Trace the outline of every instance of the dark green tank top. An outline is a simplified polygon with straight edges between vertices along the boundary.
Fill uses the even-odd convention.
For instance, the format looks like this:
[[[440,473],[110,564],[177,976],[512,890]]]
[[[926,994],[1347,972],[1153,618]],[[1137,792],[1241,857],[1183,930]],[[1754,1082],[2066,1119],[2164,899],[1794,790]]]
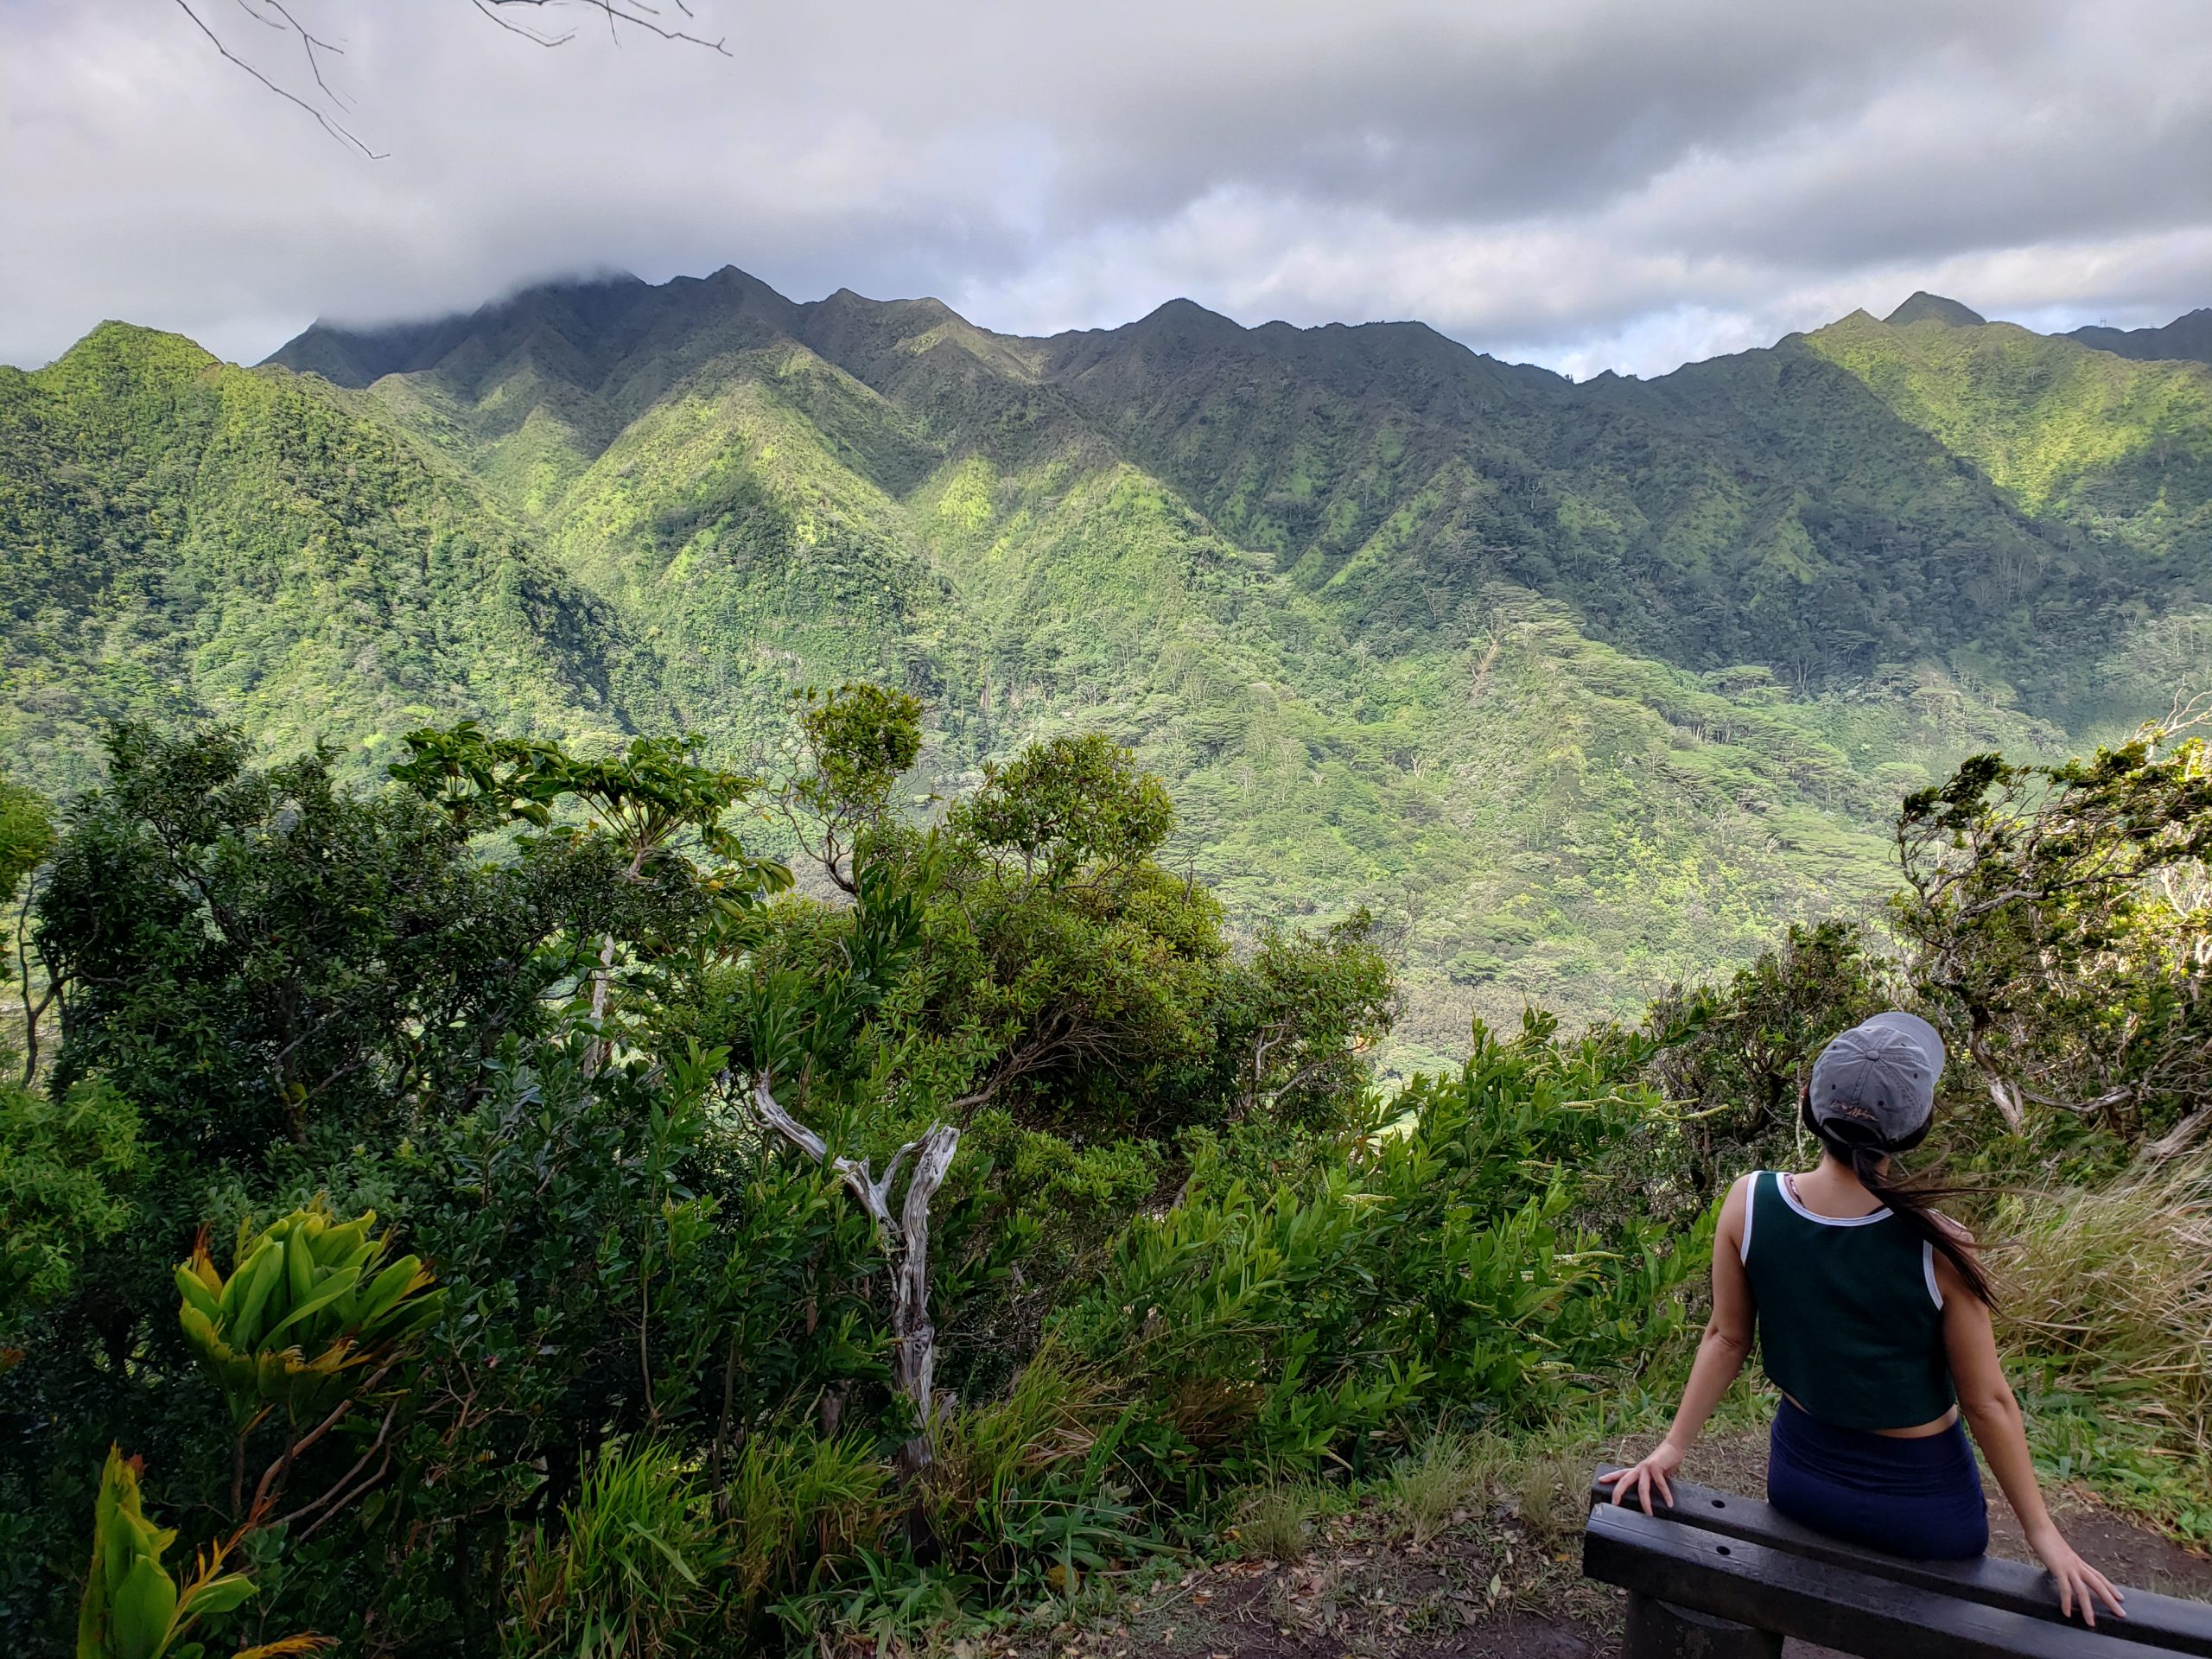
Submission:
[[[1776,1172],[1754,1175],[1745,1213],[1743,1253],[1753,1294],[1758,1343],[1764,1370],[1774,1383],[1813,1416],[1840,1427],[1870,1430],[1914,1427],[1940,1418],[1955,1401],[1942,1335],[1941,1295],[1935,1275],[1932,1248],[1886,1208],[1862,1218],[1822,1218],[1801,1206]]]

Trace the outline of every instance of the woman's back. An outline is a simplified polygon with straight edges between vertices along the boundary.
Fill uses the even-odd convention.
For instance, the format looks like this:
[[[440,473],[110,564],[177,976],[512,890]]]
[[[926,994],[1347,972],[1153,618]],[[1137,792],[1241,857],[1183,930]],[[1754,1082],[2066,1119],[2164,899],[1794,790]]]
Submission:
[[[1746,1198],[1742,1258],[1751,1282],[1758,1344],[1764,1369],[1775,1385],[1816,1419],[1843,1427],[1878,1431],[1918,1428],[1942,1419],[1956,1402],[1944,1342],[1942,1294],[1938,1287],[1932,1248],[1888,1208],[1854,1217],[1821,1216],[1804,1203],[1787,1175],[1763,1171],[1751,1177]]]

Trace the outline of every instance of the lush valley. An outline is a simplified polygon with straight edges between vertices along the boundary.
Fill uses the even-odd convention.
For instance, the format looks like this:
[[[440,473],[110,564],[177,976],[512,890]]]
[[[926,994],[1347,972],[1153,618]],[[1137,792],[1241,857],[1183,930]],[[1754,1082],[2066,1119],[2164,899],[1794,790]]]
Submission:
[[[1111,333],[1007,340],[928,304],[791,303],[729,272],[706,282],[540,289],[458,321],[361,336],[318,328],[260,369],[226,366],[179,338],[107,324],[47,370],[0,378],[10,780],[0,781],[0,898],[15,915],[0,1155],[0,1633],[94,1655],[343,1650],[428,1659],[706,1652],[874,1656],[1128,1630],[1217,1571],[1328,1547],[1421,1560],[1421,1601],[1373,1645],[1563,1605],[1576,1506],[1600,1444],[1655,1431],[1689,1363],[1719,1198],[1738,1172],[1797,1155],[1796,1089],[1830,1034],[1884,1006],[1923,1009],[1952,1044],[1936,1136],[2007,1292],[1996,1317],[2037,1469],[2172,1539],[2202,1543],[2212,1405],[2212,781],[2198,707],[2143,739],[2054,766],[2202,682],[2207,367],[2041,338],[1930,298],[1650,382],[1567,380],[1480,358],[1419,327],[1248,331],[1185,305]],[[1266,1627],[1345,1647],[1344,1624],[1290,1592]]]
[[[1129,743],[1169,782],[1181,816],[1165,856],[1218,890],[1241,927],[1371,906],[1397,934],[1409,1007],[1396,1040],[1410,1057],[1454,1052],[1471,1004],[1497,1016],[1531,997],[1580,1014],[1632,1010],[1659,984],[1744,960],[1784,923],[1881,890],[1896,799],[1975,748],[2048,753],[2157,713],[2208,661],[2198,613],[2212,550],[2212,368],[2092,351],[1927,300],[1650,381],[1563,378],[1482,357],[1418,325],[1247,329],[1181,302],[1124,328],[1031,340],[989,334],[931,302],[790,301],[732,270],[653,288],[628,279],[533,289],[466,318],[365,333],[318,326],[252,372],[218,365],[183,341],[110,325],[38,373],[0,375],[11,766],[49,789],[85,780],[102,721],[118,713],[234,719],[272,753],[325,736],[365,776],[410,726],[456,715],[588,747],[681,723],[734,757],[774,759],[792,687],[865,677],[912,689],[927,709],[918,792],[957,791],[1028,739],[1096,728]]]

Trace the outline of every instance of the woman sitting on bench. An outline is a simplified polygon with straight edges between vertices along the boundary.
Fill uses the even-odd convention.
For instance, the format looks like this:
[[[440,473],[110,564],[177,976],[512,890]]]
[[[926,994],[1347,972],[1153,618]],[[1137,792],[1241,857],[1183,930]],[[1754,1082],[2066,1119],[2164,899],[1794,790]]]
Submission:
[[[1756,1328],[1764,1370],[1783,1396],[1770,1433],[1769,1503],[1798,1522],[1861,1546],[1928,1560],[1980,1556],[1988,1543],[1986,1498],[1961,1412],[2040,1560],[2056,1580],[2063,1610],[2095,1624],[2095,1601],[2122,1615],[2121,1592],[2073,1550],[2051,1520],[2035,1478],[2019,1408],[2003,1375],[1993,1338],[1991,1289],[1969,1234],[1930,1209],[1929,1191],[1897,1184],[1890,1159],[1925,1139],[1945,1050],[1934,1027],[1912,1014],[1891,1011],[1839,1035],[1820,1053],[1800,1111],[1823,1148],[1818,1167],[1802,1175],[1764,1171],[1738,1179],[1726,1197],[1714,1243],[1712,1314],[1672,1429],[1649,1456],[1610,1478],[1616,1505],[1635,1494],[1649,1514],[1653,1486],[1671,1504],[1669,1482],[1749,1353]]]

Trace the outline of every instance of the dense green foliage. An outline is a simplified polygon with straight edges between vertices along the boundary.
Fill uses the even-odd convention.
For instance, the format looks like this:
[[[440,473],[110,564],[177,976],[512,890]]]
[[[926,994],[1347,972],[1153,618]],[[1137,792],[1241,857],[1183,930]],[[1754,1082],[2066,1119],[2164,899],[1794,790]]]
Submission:
[[[1371,1071],[1396,995],[1367,918],[1235,940],[1205,886],[1161,867],[1175,804],[1128,750],[1096,734],[1035,742],[927,816],[896,810],[921,746],[915,700],[860,683],[798,700],[789,772],[742,776],[652,737],[598,759],[466,724],[416,729],[381,785],[338,779],[327,752],[258,766],[235,733],[111,733],[108,783],[69,802],[37,883],[30,936],[62,1015],[51,1066],[0,1104],[0,1190],[11,1243],[0,1285],[0,1636],[26,1651],[61,1640],[82,1605],[194,1609],[211,1654],[316,1632],[363,1652],[415,1656],[780,1650],[958,1618],[1208,1539],[1255,1485],[1381,1477],[1443,1424],[1518,1433],[1669,1386],[1687,1358],[1715,1197],[1730,1172],[1788,1155],[1787,1104],[1820,1042],[1878,1001],[1924,1007],[1960,1044],[1943,1137],[1952,1154],[2017,1185],[2050,1169],[2096,1182],[2156,1137],[2177,1147],[2212,1119],[2212,1092],[2189,1071],[2201,910],[2176,898],[2212,836],[2199,747],[2173,729],[2056,769],[1978,758],[1904,806],[1903,950],[1839,918],[1797,930],[1728,981],[1663,995],[1638,1029],[1604,1023],[1573,1039],[1533,1010],[1510,1039],[1477,1023],[1463,1060],[1382,1094]],[[2134,1176],[2050,1216],[2031,1192],[1998,1212],[2033,1300],[2014,1337],[2047,1460],[2088,1465],[2176,1528],[2197,1527],[2159,1421],[2202,1424],[2189,1313],[2212,1295],[2188,1248],[2158,1256],[2156,1298],[2092,1294],[2067,1268],[2116,1274],[2130,1228],[2194,1239],[2194,1187]],[[143,1460],[149,1492],[206,1552],[199,1602],[167,1567],[118,1562],[85,1596],[87,1518],[121,1528],[115,1445]],[[810,895],[737,834],[753,808],[809,847],[842,846],[842,879]],[[2102,1063],[2142,1080],[2123,1109],[2073,1112],[2044,1080]],[[925,1414],[912,1391],[913,1342],[932,1344]],[[2049,971],[2000,1007],[2024,949]]]
[[[351,748],[449,709],[483,713],[517,730],[595,739],[622,729],[630,701],[658,710],[649,681],[628,687],[623,630],[603,603],[562,577],[482,500],[380,419],[291,377],[231,368],[177,337],[109,324],[38,374],[0,370],[0,612],[5,612],[3,736],[15,766],[49,785],[86,781],[101,722],[128,715],[175,720],[219,712],[261,743],[291,753],[324,738]]]
[[[1882,890],[1890,804],[1979,749],[2045,758],[2130,728],[2204,668],[2205,370],[2047,341],[1935,301],[1652,380],[1568,381],[1479,357],[1418,326],[1249,330],[1180,302],[1125,328],[1030,341],[987,334],[931,302],[792,303],[734,270],[655,288],[626,280],[537,289],[467,318],[365,334],[318,327],[253,373],[222,367],[175,339],[110,325],[35,375],[0,374],[0,564],[14,764],[50,790],[90,782],[103,719],[217,715],[274,755],[327,739],[371,776],[413,728],[466,716],[594,755],[640,731],[695,730],[721,764],[756,772],[792,743],[787,696],[809,682],[877,681],[923,708],[918,791],[960,794],[1031,741],[1101,729],[1166,780],[1181,811],[1165,861],[1211,886],[1241,934],[1275,919],[1378,916],[1402,960],[1403,1012],[1388,1052],[1399,1066],[1450,1056],[1470,1007],[1508,1021],[1530,997],[1571,1013],[1632,1014],[1654,983],[1740,965],[1783,926]],[[795,821],[765,833],[767,850],[797,852]]]

